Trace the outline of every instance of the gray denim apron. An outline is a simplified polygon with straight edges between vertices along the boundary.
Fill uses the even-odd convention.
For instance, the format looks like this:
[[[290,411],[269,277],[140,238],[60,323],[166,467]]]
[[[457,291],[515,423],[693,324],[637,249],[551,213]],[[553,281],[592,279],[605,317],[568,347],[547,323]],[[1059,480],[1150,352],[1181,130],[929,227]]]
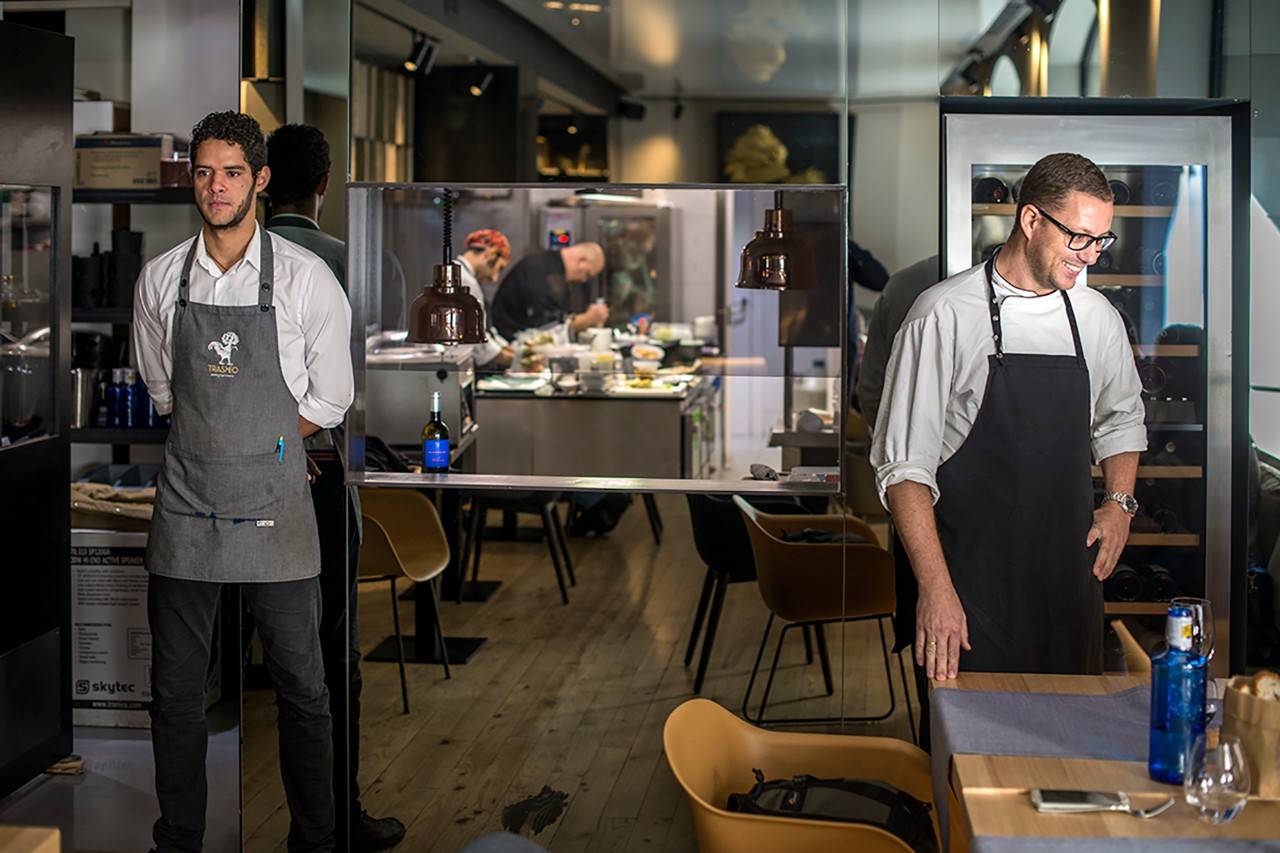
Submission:
[[[281,372],[273,297],[274,269],[270,234],[262,228],[259,302],[249,306],[219,306],[190,301],[189,280],[197,245],[194,240],[182,268],[172,332],[172,421],[157,486],[157,497],[146,559],[149,572],[167,577],[214,582],[275,582],[305,579],[319,575],[320,557],[315,515],[307,483],[305,454],[298,430],[298,405]]]

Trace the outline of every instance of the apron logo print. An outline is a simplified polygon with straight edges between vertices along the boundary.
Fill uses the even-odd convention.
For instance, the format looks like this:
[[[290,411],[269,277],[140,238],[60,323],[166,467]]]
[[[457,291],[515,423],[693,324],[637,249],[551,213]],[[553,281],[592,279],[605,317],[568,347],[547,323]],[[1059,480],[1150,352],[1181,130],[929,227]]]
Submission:
[[[219,357],[219,364],[208,364],[210,374],[216,376],[235,376],[239,370],[238,366],[234,365],[232,358],[233,351],[238,348],[239,338],[236,333],[229,331],[223,334],[220,341],[210,341],[207,349],[216,353]]]

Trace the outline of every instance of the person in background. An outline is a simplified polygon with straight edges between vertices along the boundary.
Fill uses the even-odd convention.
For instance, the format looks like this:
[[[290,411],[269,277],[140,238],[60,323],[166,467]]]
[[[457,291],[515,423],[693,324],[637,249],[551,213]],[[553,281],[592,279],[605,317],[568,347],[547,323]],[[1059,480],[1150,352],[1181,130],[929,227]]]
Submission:
[[[909,311],[919,295],[938,282],[939,257],[934,255],[893,274],[886,283],[872,313],[857,375],[856,396],[860,411],[870,430],[874,430],[884,384],[885,372],[895,337]]]
[[[593,303],[580,313],[570,313],[570,285],[583,285],[603,271],[605,259],[602,247],[595,242],[584,242],[556,250],[543,251],[523,258],[513,266],[502,281],[494,297],[492,309],[492,323],[504,338],[513,339],[520,330],[539,327],[558,322],[566,322],[572,334],[603,324],[608,316],[608,307],[602,303]]]
[[[204,223],[199,233],[147,263],[136,284],[132,336],[140,371],[158,412],[173,414],[160,472],[146,556],[148,613],[151,636],[152,737],[160,815],[152,830],[158,851],[200,851],[207,811],[205,686],[223,587],[234,583],[256,623],[277,698],[281,773],[291,817],[289,851],[334,851],[332,727],[320,645],[320,549],[315,516],[307,490],[307,463],[301,439],[341,422],[354,397],[348,303],[330,269],[313,253],[259,228],[251,212],[271,177],[261,128],[253,118],[233,111],[207,114],[192,130],[190,148],[194,203]]]
[[[485,306],[487,324],[486,335],[488,339],[485,343],[475,345],[472,353],[477,367],[493,371],[504,370],[511,365],[514,357],[514,349],[492,323],[492,309],[487,306],[482,287],[482,283],[496,283],[502,271],[509,262],[511,254],[509,240],[499,231],[488,228],[471,232],[465,237],[465,251],[455,259],[462,268],[462,281],[480,304]]]
[[[894,341],[875,427],[871,458],[882,500],[890,512],[914,577],[899,577],[895,631],[914,642],[918,678],[953,679],[960,670],[1085,674],[1102,672],[1103,582],[1111,573],[1126,543],[1137,504],[1133,492],[1139,455],[1146,447],[1143,400],[1132,349],[1119,314],[1103,294],[1077,284],[1080,273],[1114,242],[1112,191],[1102,171],[1086,157],[1065,153],[1042,157],[1025,176],[1008,241],[993,257],[925,291],[916,299]],[[1100,465],[1106,489],[1100,505],[1095,508],[1091,464]]]
[[[343,442],[340,426],[308,438],[308,453],[318,472],[310,487],[320,538],[321,648],[333,722],[334,788],[336,805],[335,828],[338,850],[343,849],[349,836],[352,851],[386,850],[403,840],[406,829],[395,817],[373,818],[361,808],[358,783],[361,691],[357,582],[361,527],[357,489],[344,485]],[[290,123],[275,130],[266,142],[270,181],[267,186],[272,212],[266,229],[314,252],[326,263],[345,290],[346,243],[320,230],[317,221],[330,175],[330,149],[322,132],[314,127]]]

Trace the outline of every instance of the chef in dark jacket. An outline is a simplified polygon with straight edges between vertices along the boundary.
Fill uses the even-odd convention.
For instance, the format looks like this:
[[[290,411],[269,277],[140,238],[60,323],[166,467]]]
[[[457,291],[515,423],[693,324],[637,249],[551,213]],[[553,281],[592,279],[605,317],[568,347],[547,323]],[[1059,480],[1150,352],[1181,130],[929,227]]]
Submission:
[[[594,303],[581,312],[573,315],[570,310],[570,285],[583,285],[603,271],[605,259],[602,247],[595,242],[583,242],[557,250],[543,251],[523,258],[512,267],[503,280],[495,294],[492,307],[492,322],[502,336],[510,340],[521,330],[563,321],[569,323],[571,332],[576,333],[590,327],[603,325],[608,316],[608,307],[601,303]]]
[[[1132,497],[1139,454],[1146,446],[1143,404],[1131,346],[1120,316],[1103,294],[1082,284],[1078,277],[1112,242],[1113,197],[1105,175],[1091,161],[1077,154],[1053,154],[1037,162],[1025,177],[1008,242],[991,259],[922,292],[893,342],[871,455],[880,491],[909,557],[911,573],[899,574],[899,641],[914,642],[917,665],[925,676],[938,680],[954,678],[959,671],[1098,673],[1102,666],[1102,581],[1111,573],[1126,542],[1137,503]],[[1101,465],[1106,495],[1095,505],[1090,465]]]

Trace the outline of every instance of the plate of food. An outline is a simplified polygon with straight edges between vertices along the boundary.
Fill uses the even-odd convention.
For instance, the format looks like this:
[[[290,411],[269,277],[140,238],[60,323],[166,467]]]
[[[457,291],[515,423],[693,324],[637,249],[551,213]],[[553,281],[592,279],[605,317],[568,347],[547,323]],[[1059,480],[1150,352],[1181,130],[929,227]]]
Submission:
[[[653,361],[661,362],[664,357],[665,353],[662,347],[649,343],[633,345],[631,351],[631,357],[636,360]]]

